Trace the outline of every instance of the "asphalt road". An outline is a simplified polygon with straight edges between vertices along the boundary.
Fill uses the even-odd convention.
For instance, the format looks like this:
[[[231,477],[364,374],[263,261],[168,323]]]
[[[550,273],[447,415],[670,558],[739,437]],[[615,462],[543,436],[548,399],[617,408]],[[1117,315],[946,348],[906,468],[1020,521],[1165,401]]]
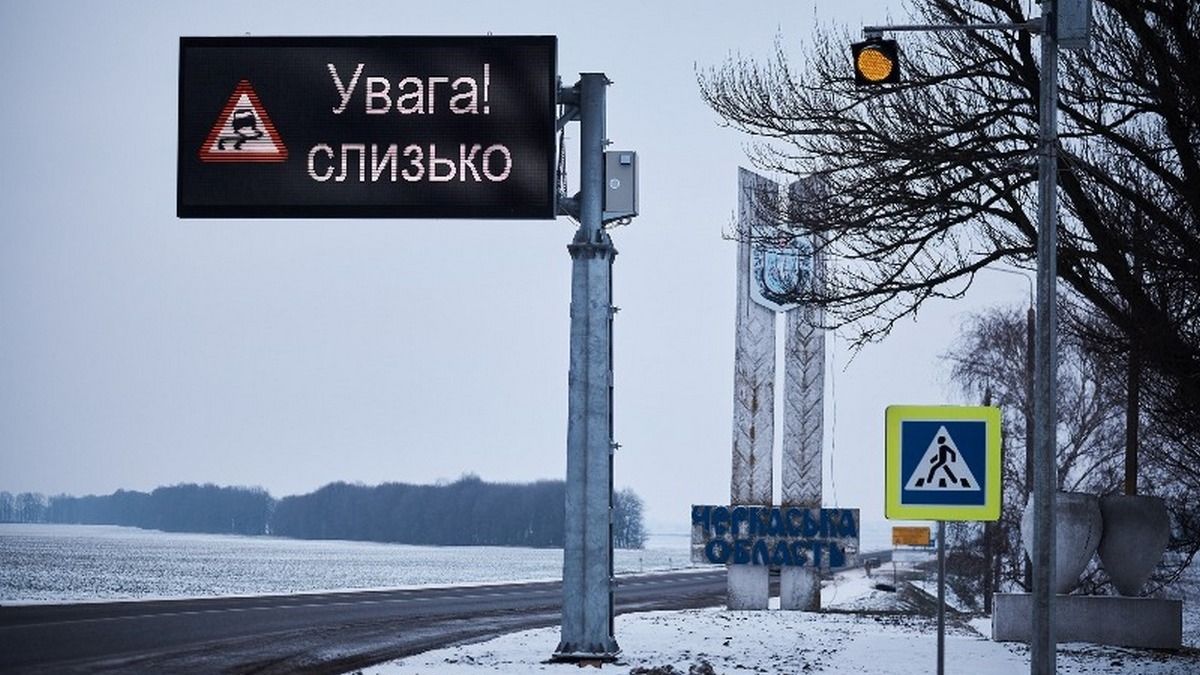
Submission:
[[[139,673],[335,673],[455,643],[529,628],[556,625],[560,622],[561,588],[559,581],[446,588],[251,597],[0,607],[0,673],[134,672]],[[617,593],[617,613],[712,606],[725,602],[725,569],[620,577]],[[556,645],[546,644],[547,658]]]

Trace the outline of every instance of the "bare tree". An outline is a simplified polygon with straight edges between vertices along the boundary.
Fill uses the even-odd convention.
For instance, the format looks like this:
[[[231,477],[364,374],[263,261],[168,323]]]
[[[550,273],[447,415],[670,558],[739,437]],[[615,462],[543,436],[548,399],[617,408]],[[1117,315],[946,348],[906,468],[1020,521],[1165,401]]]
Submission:
[[[624,488],[614,494],[613,533],[614,544],[615,548],[638,549],[644,548],[646,536],[643,520],[643,501],[631,488]]]
[[[915,315],[929,298],[961,298],[979,270],[993,264],[1032,269],[1038,236],[1034,201],[1039,62],[1028,34],[1016,32],[952,32],[903,35],[901,84],[858,89],[852,81],[848,30],[828,27],[817,31],[794,62],[781,41],[767,61],[734,59],[699,73],[700,94],[725,123],[754,137],[750,158],[760,170],[781,177],[815,177],[820,187],[799,199],[764,195],[759,206],[770,226],[735,236],[770,243],[800,225],[818,231],[829,261],[823,289],[807,299],[825,306],[827,323],[850,330],[858,345],[885,337],[898,319]],[[1058,247],[1059,301],[1072,344],[1059,347],[1080,357],[1061,361],[1059,414],[1073,419],[1059,434],[1062,487],[1107,488],[1124,477],[1118,465],[1124,431],[1139,444],[1145,463],[1133,469],[1151,493],[1167,497],[1172,512],[1175,573],[1200,549],[1200,518],[1194,506],[1200,497],[1200,5],[1193,0],[1096,0],[1092,49],[1064,54],[1060,69],[1059,191],[1061,206]],[[983,322],[971,352],[993,352],[995,360],[957,373],[968,384],[989,383],[1007,418],[1006,451],[1010,459],[1024,454],[1024,389],[1011,380],[1024,370],[1010,358],[1025,349],[1018,325]],[[1024,23],[1027,4],[1018,0],[913,0],[911,23]],[[1005,466],[1010,495],[1023,505],[1027,489],[1024,466]],[[1140,399],[1140,411],[1125,421],[1111,402]],[[1009,517],[1010,578],[1018,579],[1019,566]]]
[[[7,522],[11,522],[15,520],[14,509],[14,498],[12,494],[6,491],[0,491],[0,523]]]
[[[1026,469],[1026,427],[1030,410],[1024,374],[1027,353],[1024,318],[1018,310],[995,308],[970,316],[953,348],[945,356],[950,367],[950,378],[969,400],[980,400],[987,391],[1002,411],[1004,450],[1003,480],[1004,500],[999,524],[1002,578],[1018,586],[1025,582],[1018,527],[1031,490]],[[1058,445],[1059,489],[1102,494],[1119,492],[1123,477],[1125,410],[1125,385],[1123,368],[1114,368],[1111,355],[1098,348],[1091,333],[1079,333],[1079,321],[1068,321],[1058,343]],[[1175,520],[1170,554],[1153,579],[1160,584],[1170,581],[1191,561],[1197,549],[1195,495],[1200,494],[1193,473],[1180,475],[1177,461],[1164,461],[1164,448],[1171,447],[1172,439],[1162,439],[1151,424],[1140,433],[1147,452],[1143,470],[1149,492],[1165,498]],[[1106,577],[1093,568],[1083,583],[1095,589],[1106,583]],[[978,537],[980,528],[966,528],[966,537]],[[1078,317],[1079,308],[1063,310],[1064,315]]]
[[[778,201],[777,223],[805,223],[819,230],[833,259],[824,292],[811,298],[826,306],[831,324],[853,327],[859,343],[884,337],[899,318],[915,314],[927,299],[961,297],[979,270],[996,263],[1031,268],[1037,239],[1033,191],[1039,64],[1026,32],[951,32],[904,36],[901,85],[856,89],[850,72],[848,31],[826,28],[813,36],[799,64],[791,62],[782,43],[767,62],[733,59],[699,74],[701,95],[726,124],[756,137],[751,158],[762,171],[796,177],[819,176],[824,189],[802,200]],[[1193,472],[1200,463],[1200,375],[1200,6],[1192,0],[1097,0],[1093,49],[1065,54],[1062,66],[1059,188],[1062,200],[1058,269],[1066,296],[1093,309],[1129,343],[1138,344],[1154,380],[1146,398],[1189,450]],[[1026,22],[1025,3],[1018,0],[914,0],[913,23]]]
[[[1119,466],[1123,448],[1123,424],[1124,390],[1120,381],[1114,378],[1109,360],[1103,355],[1091,350],[1072,333],[1060,335],[1058,350],[1058,489],[1068,491],[1113,492],[1120,483]],[[1027,353],[1023,311],[994,308],[971,316],[965,323],[959,339],[945,356],[951,368],[951,378],[971,400],[982,400],[986,391],[991,393],[993,403],[1003,410],[1006,468],[1013,473],[1004,485],[1019,497],[1022,507],[1031,489],[1025,471],[1025,431],[1030,409],[1024,376]]]
[[[47,498],[40,493],[25,492],[16,495],[13,508],[16,521],[24,523],[35,523],[44,522],[47,504]]]
[[[1020,521],[1033,486],[1027,470],[1027,428],[1031,412],[1028,384],[1025,377],[1028,355],[1024,313],[1014,309],[995,308],[970,316],[951,350],[944,355],[950,368],[950,377],[968,400],[978,401],[987,396],[1002,410],[1003,448],[1002,482],[1004,486],[1002,512],[997,527],[998,580],[1001,586],[1023,586],[1027,581],[1025,557],[1020,544]],[[1119,479],[1115,475],[1121,451],[1119,435],[1113,433],[1114,424],[1119,427],[1120,392],[1114,392],[1102,373],[1106,366],[1101,360],[1091,359],[1069,335],[1058,344],[1060,403],[1058,407],[1058,476],[1060,489],[1107,493]],[[969,538],[973,545],[965,550],[978,552],[981,527],[958,527],[958,538]]]

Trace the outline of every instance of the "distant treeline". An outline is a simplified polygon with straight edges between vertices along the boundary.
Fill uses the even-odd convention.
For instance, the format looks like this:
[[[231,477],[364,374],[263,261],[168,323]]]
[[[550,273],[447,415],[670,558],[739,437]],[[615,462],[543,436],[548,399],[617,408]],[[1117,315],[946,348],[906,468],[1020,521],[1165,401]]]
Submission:
[[[557,547],[563,544],[565,487],[563,481],[542,481],[526,484],[487,483],[472,474],[446,485],[417,485],[394,483],[369,486],[336,482],[310,493],[276,500],[261,488],[184,484],[158,488],[149,493],[120,490],[110,495],[80,497],[0,492],[0,522],[33,522],[119,525],[167,531],[281,536],[306,539],[342,539],[428,545],[484,545]],[[645,538],[641,499],[630,489],[618,491],[614,504],[614,544],[620,548],[642,548]]]
[[[149,493],[120,490],[108,496],[56,496],[48,499],[45,521],[53,523],[112,524],[174,532],[223,533],[249,535],[263,534],[267,532],[274,499],[262,488],[220,487],[213,485],[180,484],[156,489]]]

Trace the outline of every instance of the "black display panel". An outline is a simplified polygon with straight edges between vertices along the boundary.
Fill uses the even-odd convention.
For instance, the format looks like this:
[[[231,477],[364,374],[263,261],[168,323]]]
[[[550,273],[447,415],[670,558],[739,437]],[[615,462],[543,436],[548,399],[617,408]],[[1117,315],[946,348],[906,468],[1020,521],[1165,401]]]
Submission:
[[[278,37],[180,38],[177,215],[182,218],[422,218],[543,219],[555,217],[555,170],[556,38],[552,36],[492,36],[484,37]]]

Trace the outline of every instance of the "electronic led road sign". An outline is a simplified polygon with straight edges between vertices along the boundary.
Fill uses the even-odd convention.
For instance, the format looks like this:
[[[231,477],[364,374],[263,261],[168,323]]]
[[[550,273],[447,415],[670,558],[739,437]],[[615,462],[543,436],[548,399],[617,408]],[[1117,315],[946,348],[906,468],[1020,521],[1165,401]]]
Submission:
[[[287,218],[354,217],[429,218],[554,218],[555,212],[556,37],[550,36],[480,37],[278,37],[180,38],[177,214],[181,217]]]

